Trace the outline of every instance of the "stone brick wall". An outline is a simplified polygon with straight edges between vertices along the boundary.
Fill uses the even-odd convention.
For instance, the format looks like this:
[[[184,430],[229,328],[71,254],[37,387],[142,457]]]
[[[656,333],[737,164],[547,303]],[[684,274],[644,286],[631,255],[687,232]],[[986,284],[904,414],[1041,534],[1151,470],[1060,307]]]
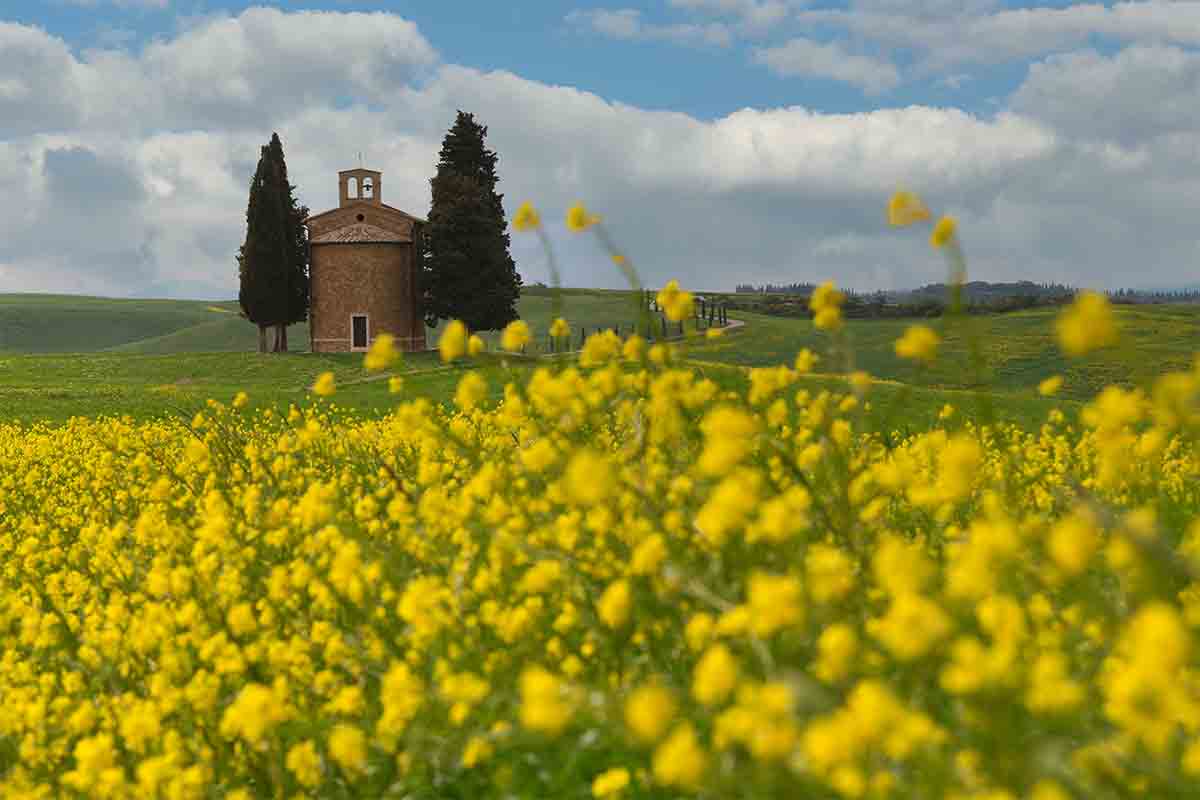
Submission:
[[[307,222],[310,238],[315,239],[332,230],[361,222],[396,233],[402,239],[409,240],[413,238],[413,221],[385,206],[376,206],[366,202],[355,202],[348,206],[333,210],[312,218]],[[362,216],[363,220],[358,220],[358,216]]]
[[[395,337],[399,346],[406,350],[425,350],[425,328],[414,286],[412,243],[353,243],[349,244],[314,244],[311,249],[311,287],[310,330],[313,352],[346,352],[351,350],[351,315],[367,314],[369,343],[381,333],[388,333]]]

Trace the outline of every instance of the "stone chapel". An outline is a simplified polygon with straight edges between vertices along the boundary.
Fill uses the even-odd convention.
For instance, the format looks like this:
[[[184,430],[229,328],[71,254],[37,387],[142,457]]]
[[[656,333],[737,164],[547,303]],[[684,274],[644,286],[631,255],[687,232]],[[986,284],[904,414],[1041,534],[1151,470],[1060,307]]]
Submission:
[[[362,168],[339,171],[339,207],[306,218],[310,271],[310,335],[312,352],[357,352],[367,350],[378,335],[385,333],[393,335],[397,348],[409,351],[426,349],[424,319],[417,277],[417,258],[425,221],[381,202],[381,172]]]

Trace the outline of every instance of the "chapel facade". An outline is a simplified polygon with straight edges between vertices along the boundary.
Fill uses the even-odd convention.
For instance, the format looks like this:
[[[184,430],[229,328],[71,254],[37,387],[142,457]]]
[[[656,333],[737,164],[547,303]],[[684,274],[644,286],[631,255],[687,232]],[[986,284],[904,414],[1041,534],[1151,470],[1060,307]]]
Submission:
[[[381,172],[362,168],[339,171],[339,207],[306,218],[309,248],[310,286],[309,324],[312,352],[364,352],[381,333],[393,335],[397,348],[409,351],[426,349],[425,328],[417,270],[425,221],[381,202]]]

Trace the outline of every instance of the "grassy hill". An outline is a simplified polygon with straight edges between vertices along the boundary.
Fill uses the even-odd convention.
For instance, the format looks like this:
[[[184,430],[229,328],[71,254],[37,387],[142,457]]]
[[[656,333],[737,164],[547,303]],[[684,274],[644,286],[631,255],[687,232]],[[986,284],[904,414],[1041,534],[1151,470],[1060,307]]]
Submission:
[[[236,304],[187,301],[122,300],[36,295],[0,295],[0,419],[61,421],[72,415],[129,414],[139,417],[198,407],[209,397],[227,400],[242,389],[258,404],[282,408],[308,399],[307,388],[321,371],[332,370],[338,378],[338,404],[366,413],[382,413],[395,402],[385,383],[365,374],[359,355],[256,354],[256,329],[236,315]],[[853,349],[853,366],[881,379],[874,391],[881,415],[890,398],[906,398],[903,420],[888,425],[920,426],[948,402],[970,414],[983,413],[975,388],[985,390],[999,416],[1031,424],[1043,419],[1053,402],[1036,396],[1036,384],[1053,374],[1065,375],[1064,404],[1069,411],[1109,382],[1146,386],[1165,370],[1189,368],[1200,346],[1200,305],[1177,306],[1117,306],[1116,314],[1123,331],[1121,346],[1082,360],[1065,360],[1054,341],[1054,311],[1040,310],[969,318],[988,364],[984,383],[975,385],[962,331],[946,330],[942,358],[931,368],[917,367],[894,356],[893,344],[912,320],[851,320],[845,328]],[[790,363],[802,346],[825,354],[830,338],[805,319],[738,313],[747,324],[717,340],[690,340],[685,356],[718,383],[731,387],[746,380],[746,368]],[[636,308],[626,291],[567,290],[562,298],[576,345],[580,332],[618,324],[626,331]],[[448,400],[463,367],[443,367],[432,353],[405,359],[406,394]],[[519,309],[539,338],[544,335],[553,314],[548,294],[528,292]],[[536,362],[492,359],[483,366],[497,397],[504,383]],[[809,382],[813,387],[844,387],[844,367],[825,357]],[[307,348],[307,326],[294,326],[290,338],[297,351]],[[431,331],[429,341],[435,342],[440,331]]]
[[[226,352],[254,352],[257,347],[257,329],[239,316],[236,302],[117,299],[60,295],[0,294],[0,353],[88,353],[106,351],[135,354]],[[632,297],[627,292],[598,290],[565,290],[563,297],[564,315],[571,321],[576,341],[581,329],[591,332],[601,326],[628,326],[636,315]],[[546,337],[553,315],[551,296],[531,290],[520,300],[519,313],[530,325],[538,342]],[[289,327],[289,342],[293,350],[306,351],[309,347],[307,323]],[[434,344],[440,331],[427,329],[427,341]],[[484,338],[494,342],[499,338],[496,332],[484,332]]]
[[[1068,359],[1059,351],[1054,332],[1055,311],[1046,309],[969,317],[964,323],[974,329],[987,365],[983,385],[1002,392],[1033,392],[1042,380],[1058,373],[1065,377],[1063,396],[1086,399],[1108,383],[1145,386],[1164,371],[1190,368],[1200,347],[1200,306],[1195,305],[1115,306],[1115,314],[1122,333],[1119,346],[1084,359]],[[945,318],[926,322],[944,335],[941,357],[930,369],[897,358],[892,345],[914,320],[851,320],[845,327],[853,352],[854,367],[878,377],[910,384],[949,389],[975,388],[964,329],[945,329]],[[693,359],[749,366],[788,362],[802,346],[821,354],[828,347],[829,335],[815,329],[809,320],[738,313],[747,323],[743,332],[693,347]],[[826,360],[817,369],[840,371]]]

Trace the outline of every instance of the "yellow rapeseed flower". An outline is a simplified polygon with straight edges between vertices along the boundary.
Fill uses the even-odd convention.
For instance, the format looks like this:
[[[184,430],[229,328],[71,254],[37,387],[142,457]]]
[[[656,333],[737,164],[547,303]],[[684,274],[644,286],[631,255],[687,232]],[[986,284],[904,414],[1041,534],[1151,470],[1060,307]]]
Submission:
[[[898,357],[932,363],[936,358],[940,338],[929,326],[915,325],[909,327],[901,338],[896,341],[894,347]]]
[[[930,240],[931,246],[935,248],[940,248],[946,245],[954,236],[956,232],[956,220],[953,216],[944,215],[939,220],[931,233]]]
[[[484,340],[479,336],[473,333],[468,340],[468,355],[475,356],[484,351],[486,347]]]
[[[736,686],[739,672],[738,663],[730,651],[723,644],[717,644],[708,649],[697,664],[694,672],[692,690],[693,695],[700,703],[710,706],[720,703]]]
[[[524,728],[551,736],[556,736],[562,732],[569,723],[572,715],[571,707],[564,697],[564,687],[557,677],[542,667],[529,667],[522,672],[520,678],[520,694],[521,698],[520,719]]]
[[[660,686],[651,685],[639,688],[631,693],[625,704],[624,715],[626,724],[635,737],[644,744],[653,744],[661,738],[670,725],[677,711],[676,703],[670,691]]]
[[[699,742],[694,729],[690,723],[684,722],[675,728],[667,739],[655,751],[652,763],[652,769],[655,780],[663,785],[693,791],[699,788],[707,767],[707,757]]]
[[[1064,380],[1061,375],[1054,375],[1040,382],[1038,386],[1038,391],[1040,395],[1048,397],[1056,394],[1062,387]]]
[[[475,408],[488,396],[488,386],[486,380],[476,371],[472,370],[463,375],[458,384],[454,400],[456,405],[464,411],[469,411]]]
[[[364,358],[364,368],[370,371],[376,371],[388,368],[397,360],[399,354],[395,347],[393,335],[384,333],[376,337]]]
[[[518,231],[528,231],[537,228],[540,224],[540,218],[538,213],[529,201],[525,201],[519,207],[513,218],[513,227]]]
[[[690,318],[694,315],[695,311],[693,295],[689,292],[681,290],[678,281],[671,279],[656,296],[657,303],[669,320],[677,322]]]
[[[1081,356],[1098,349],[1115,344],[1118,337],[1115,317],[1107,297],[1097,292],[1086,291],[1079,294],[1074,303],[1060,314],[1056,322],[1056,327],[1059,343],[1064,352],[1071,356]]]
[[[600,217],[588,212],[581,202],[571,206],[566,215],[566,222],[568,229],[574,232],[580,232],[585,230],[600,221]]]
[[[622,627],[628,622],[632,607],[633,595],[629,580],[618,580],[609,585],[602,594],[597,606],[598,615],[605,625],[613,629],[618,629]]]
[[[845,298],[844,294],[837,290],[832,281],[827,281],[816,288],[811,295],[809,306],[814,315],[814,324],[818,329],[834,331],[842,326],[841,306]]]
[[[467,353],[468,345],[468,332],[466,327],[460,320],[453,320],[448,323],[439,340],[439,349],[442,362],[452,362]]]
[[[594,797],[599,798],[616,797],[630,784],[630,775],[627,769],[621,768],[613,768],[602,773],[595,778],[592,784],[592,793]]]
[[[320,396],[330,396],[334,394],[336,390],[335,380],[332,372],[327,371],[320,374],[312,387],[312,392]]]
[[[889,224],[895,226],[904,226],[931,219],[931,214],[917,195],[907,191],[898,191],[892,195],[888,205],[887,214]]]
[[[501,348],[511,352],[520,352],[531,340],[531,332],[527,323],[523,320],[518,319],[508,324],[501,334]]]
[[[328,744],[330,757],[344,770],[350,773],[362,772],[367,766],[367,740],[361,729],[352,725],[340,724],[334,726],[329,735]]]

